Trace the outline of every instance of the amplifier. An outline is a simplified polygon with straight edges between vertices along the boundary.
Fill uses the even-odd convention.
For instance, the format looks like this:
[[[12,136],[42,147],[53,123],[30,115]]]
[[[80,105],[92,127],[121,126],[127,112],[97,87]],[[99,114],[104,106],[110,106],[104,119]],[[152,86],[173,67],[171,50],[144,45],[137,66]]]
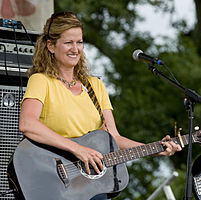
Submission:
[[[18,29],[14,30],[10,28],[0,27],[0,76],[2,76],[3,83],[1,84],[5,84],[8,85],[4,82],[7,80],[8,76],[15,77],[14,79],[21,77],[26,77],[26,72],[32,65],[32,58],[34,51],[34,45],[40,33],[33,31],[27,31],[27,34],[24,30],[20,30]]]
[[[0,41],[0,70],[5,70],[17,72],[20,70],[22,72],[26,72],[26,70],[32,66],[32,58],[34,51],[34,46],[22,44],[17,44],[13,43],[3,42]]]

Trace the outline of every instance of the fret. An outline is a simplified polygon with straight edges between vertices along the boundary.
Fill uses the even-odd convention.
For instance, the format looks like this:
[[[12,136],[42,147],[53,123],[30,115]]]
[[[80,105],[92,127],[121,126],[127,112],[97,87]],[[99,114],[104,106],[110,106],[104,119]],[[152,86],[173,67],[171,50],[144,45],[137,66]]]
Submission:
[[[133,148],[129,149],[129,150],[131,158],[131,160],[134,160],[136,158],[136,154],[135,153],[134,148]]]
[[[192,138],[193,144],[195,141],[194,134],[193,136],[192,134]]]
[[[159,152],[163,152],[164,151],[164,147],[163,146],[160,142],[156,142],[156,144],[158,152],[159,154]]]
[[[124,161],[124,157],[122,153],[124,152],[120,151],[117,151],[116,153],[118,157],[119,162],[123,162]]]
[[[127,160],[127,155],[126,148],[125,150],[121,150],[122,154],[122,158],[125,163],[128,159]]]
[[[116,158],[118,159],[115,159],[119,162],[117,163],[122,163],[124,160],[121,154],[121,151],[116,151]]]
[[[111,152],[110,155],[112,159],[111,160],[112,164],[115,165],[116,163],[117,158],[115,152]]]
[[[129,150],[129,154],[130,160],[131,160],[135,159],[135,155],[133,149],[134,148],[129,148],[131,149],[127,149]]]
[[[153,152],[150,144],[147,144],[147,148],[148,154],[149,155],[153,154]]]
[[[127,149],[125,149],[125,157],[126,161],[130,160],[129,157],[129,150]]]
[[[126,157],[127,161],[132,160],[132,158],[131,153],[132,153],[131,149],[126,149]]]
[[[127,162],[128,158],[127,157],[126,149],[122,150],[119,150],[119,154],[121,155],[121,164],[123,162]]]
[[[130,152],[131,158],[133,161],[136,157],[136,155],[134,149],[130,149],[131,154]]]
[[[140,146],[143,156],[146,156],[147,154],[146,145],[142,145]]]
[[[109,154],[107,154],[107,159],[110,163],[112,159],[111,160],[111,155]]]
[[[126,155],[126,151],[125,150],[121,150],[122,154],[122,158],[124,161],[125,163],[127,160]]]
[[[157,150],[157,148],[155,142],[151,143],[150,143],[152,147],[153,154],[158,153]]]
[[[108,166],[112,166],[112,159],[110,154],[104,154],[107,155],[107,159],[106,157],[108,165]]]
[[[103,162],[107,168],[109,165],[108,159],[107,156],[108,158],[107,154],[104,154],[103,157]]]
[[[188,139],[189,139],[188,135],[183,135],[182,137],[184,145],[187,145],[188,143]]]
[[[136,158],[140,158],[140,154],[139,156],[138,152],[136,148],[134,148],[132,149],[134,154]]]
[[[188,144],[187,143],[186,137],[187,136],[183,135],[181,137],[183,141],[184,145]],[[180,145],[181,145],[181,144],[180,143]]]
[[[137,145],[136,149],[139,155],[139,158],[143,157],[143,154],[139,145],[138,147]]]

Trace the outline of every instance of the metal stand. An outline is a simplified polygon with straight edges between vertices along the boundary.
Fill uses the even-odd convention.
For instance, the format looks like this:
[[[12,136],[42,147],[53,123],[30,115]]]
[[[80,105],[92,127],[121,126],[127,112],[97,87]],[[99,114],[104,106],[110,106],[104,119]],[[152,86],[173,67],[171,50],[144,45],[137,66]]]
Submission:
[[[170,176],[172,177],[167,178],[162,185],[157,188],[147,200],[154,200],[161,192],[163,190],[166,196],[167,200],[175,200],[175,198],[171,188],[169,184],[178,176],[178,172],[174,171],[172,175]]]
[[[178,88],[184,93],[186,97],[184,100],[184,105],[187,110],[189,110],[189,144],[187,160],[187,172],[186,185],[184,197],[183,199],[186,200],[191,200],[192,194],[192,179],[191,170],[192,152],[192,133],[193,119],[193,115],[194,107],[196,103],[201,103],[201,96],[194,91],[190,89],[185,88],[177,82],[176,82],[172,80],[166,76],[161,72],[152,64],[153,65],[149,65],[149,70],[153,73],[160,76],[168,81]]]

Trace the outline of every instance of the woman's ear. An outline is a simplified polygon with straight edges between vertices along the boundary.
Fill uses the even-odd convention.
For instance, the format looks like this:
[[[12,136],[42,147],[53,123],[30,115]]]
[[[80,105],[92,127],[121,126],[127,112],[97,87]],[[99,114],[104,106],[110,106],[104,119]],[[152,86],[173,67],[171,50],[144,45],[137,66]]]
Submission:
[[[51,54],[52,53],[53,55],[54,51],[54,46],[50,40],[47,40],[47,44],[46,42],[47,47]]]

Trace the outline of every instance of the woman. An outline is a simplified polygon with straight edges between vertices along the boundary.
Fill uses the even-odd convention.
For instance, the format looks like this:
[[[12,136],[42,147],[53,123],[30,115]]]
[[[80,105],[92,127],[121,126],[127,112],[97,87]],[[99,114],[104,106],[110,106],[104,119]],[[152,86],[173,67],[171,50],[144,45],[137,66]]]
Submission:
[[[120,135],[116,128],[112,112],[112,107],[106,90],[101,80],[95,77],[89,76],[85,62],[83,38],[83,27],[80,21],[74,13],[68,12],[62,13],[54,14],[47,21],[43,33],[39,38],[36,45],[35,53],[33,57],[33,66],[29,72],[29,79],[25,95],[22,102],[19,127],[25,136],[36,142],[49,145],[72,153],[80,160],[84,162],[88,174],[92,173],[90,172],[89,164],[93,166],[94,170],[99,174],[103,168],[102,159],[103,157],[101,153],[95,150],[79,144],[69,139],[82,136],[91,131],[101,128],[108,131],[114,138],[120,149],[130,148],[138,145],[142,145],[142,143],[130,140]],[[97,110],[87,92],[85,85],[88,80],[94,90],[102,111],[105,123],[102,127],[101,118]],[[170,141],[162,143],[167,149],[163,152],[157,155],[171,156],[177,151],[181,151],[181,147]],[[169,135],[163,139],[170,140]]]

